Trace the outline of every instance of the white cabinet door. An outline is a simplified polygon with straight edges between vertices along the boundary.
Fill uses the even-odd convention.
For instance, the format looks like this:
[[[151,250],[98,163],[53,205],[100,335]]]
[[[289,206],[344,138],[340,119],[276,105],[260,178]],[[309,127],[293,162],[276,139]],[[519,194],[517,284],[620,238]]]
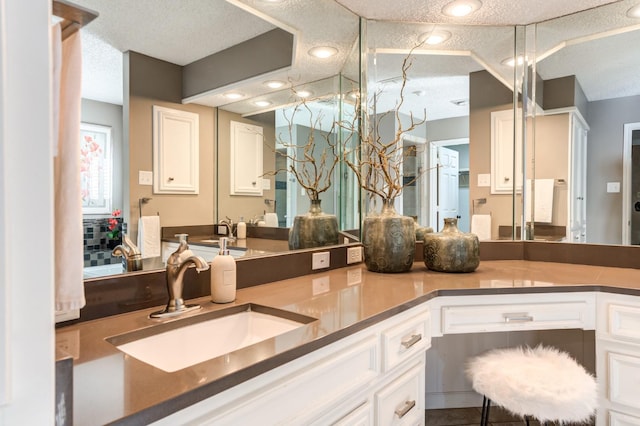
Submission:
[[[515,131],[515,142],[514,139],[514,110],[509,110],[491,112],[491,194],[512,193],[514,190],[514,149],[516,160],[522,157],[522,136],[521,132],[522,124],[522,112],[519,108],[516,112],[518,119]],[[519,192],[522,190],[522,165],[521,161],[516,161],[515,168],[515,190]]]
[[[587,168],[587,127],[575,112],[571,116],[571,151],[570,156],[571,166],[569,188],[569,218],[570,242],[586,242],[587,223],[586,222],[586,190]]]
[[[194,113],[162,107],[153,105],[153,156],[154,168],[153,191],[157,194],[199,194],[199,115]]]
[[[262,176],[263,172],[263,132],[262,127],[231,121],[231,149],[230,182],[231,184],[230,195],[263,196]]]

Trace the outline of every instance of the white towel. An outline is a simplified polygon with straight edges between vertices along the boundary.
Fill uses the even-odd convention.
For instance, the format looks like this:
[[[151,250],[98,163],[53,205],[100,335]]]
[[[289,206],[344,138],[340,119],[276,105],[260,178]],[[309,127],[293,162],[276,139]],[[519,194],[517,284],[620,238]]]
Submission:
[[[535,192],[534,199],[535,203],[534,208],[534,222],[543,223],[551,223],[552,221],[554,183],[555,179],[535,179]],[[531,180],[527,180],[526,195],[526,205],[528,206],[525,217],[527,222],[531,222]]]
[[[161,255],[161,240],[160,217],[156,215],[157,216],[143,216],[139,219],[138,226],[138,246],[141,252],[143,258],[157,257]]]
[[[52,28],[53,84],[53,99],[60,101],[54,105],[53,124],[52,133],[54,137],[54,157],[55,227],[54,232],[55,240],[55,311],[61,311],[80,309],[85,305],[83,270],[83,241],[82,208],[80,174],[81,68],[81,37],[79,31],[61,41],[61,26],[57,24]]]
[[[491,215],[485,214],[473,214],[471,222],[471,233],[476,234],[480,241],[487,240],[491,240]]]

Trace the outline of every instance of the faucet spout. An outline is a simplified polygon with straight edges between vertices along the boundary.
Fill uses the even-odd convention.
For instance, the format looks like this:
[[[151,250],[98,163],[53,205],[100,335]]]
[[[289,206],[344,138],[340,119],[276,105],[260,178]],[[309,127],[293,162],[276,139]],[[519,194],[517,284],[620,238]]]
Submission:
[[[188,245],[186,241],[182,241],[176,251],[170,255],[167,261],[166,270],[167,287],[169,295],[169,300],[164,310],[152,313],[151,318],[159,318],[176,315],[195,310],[200,309],[200,305],[186,305],[182,296],[184,285],[184,274],[188,268],[194,266],[197,272],[205,271],[210,268],[206,260],[200,256],[192,255],[183,259],[184,254],[188,249]]]

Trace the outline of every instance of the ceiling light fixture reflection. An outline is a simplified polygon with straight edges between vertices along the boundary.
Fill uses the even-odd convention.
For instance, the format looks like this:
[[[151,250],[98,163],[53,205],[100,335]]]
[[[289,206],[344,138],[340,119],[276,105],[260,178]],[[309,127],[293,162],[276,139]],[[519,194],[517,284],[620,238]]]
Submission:
[[[312,94],[312,92],[308,90],[296,90],[295,93],[298,97],[302,98],[306,98],[311,96]]]
[[[515,60],[512,56],[511,58],[507,58],[502,61],[501,60],[501,64],[511,67],[514,67],[516,63],[516,58]],[[524,63],[524,59],[523,56],[518,56],[517,59],[517,63],[518,65],[522,65]]]
[[[412,92],[412,93],[417,96],[422,97],[426,96],[427,92],[424,90],[419,90]]]
[[[482,3],[478,0],[456,0],[444,6],[442,10],[442,13],[448,16],[455,17],[462,17],[467,16],[476,11],[481,7],[482,7]]]
[[[237,92],[226,92],[228,93],[224,93],[223,96],[229,99],[234,100],[241,98],[245,96],[241,93]]]
[[[456,100],[451,100],[450,102],[455,105],[463,107],[464,106],[468,106],[469,104],[469,99],[458,99]]]
[[[268,80],[270,81],[265,81],[263,84],[268,87],[273,89],[277,89],[282,87],[286,84],[282,81],[278,80]]]
[[[442,30],[436,30],[434,31],[428,32],[421,35],[419,39],[421,43],[425,43],[429,45],[436,45],[442,43],[450,38],[452,34],[450,32]]]
[[[633,18],[640,18],[640,4],[634,6],[627,11],[626,14],[628,17]]]
[[[264,100],[257,100],[259,101],[255,101],[254,104],[259,107],[266,107],[271,105],[271,102]]]
[[[339,52],[336,48],[328,46],[318,46],[313,48],[308,51],[309,55],[313,56],[317,58],[324,59],[331,57],[337,54]]]

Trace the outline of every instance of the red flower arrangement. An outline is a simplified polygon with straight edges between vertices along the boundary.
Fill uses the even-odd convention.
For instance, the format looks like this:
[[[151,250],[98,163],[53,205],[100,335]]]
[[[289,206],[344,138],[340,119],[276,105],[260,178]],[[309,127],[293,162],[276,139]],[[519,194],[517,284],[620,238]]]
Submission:
[[[116,239],[120,238],[120,229],[118,220],[116,218],[120,216],[122,212],[120,209],[117,209],[112,212],[112,217],[108,219],[108,226],[109,232],[107,232],[108,239]]]

